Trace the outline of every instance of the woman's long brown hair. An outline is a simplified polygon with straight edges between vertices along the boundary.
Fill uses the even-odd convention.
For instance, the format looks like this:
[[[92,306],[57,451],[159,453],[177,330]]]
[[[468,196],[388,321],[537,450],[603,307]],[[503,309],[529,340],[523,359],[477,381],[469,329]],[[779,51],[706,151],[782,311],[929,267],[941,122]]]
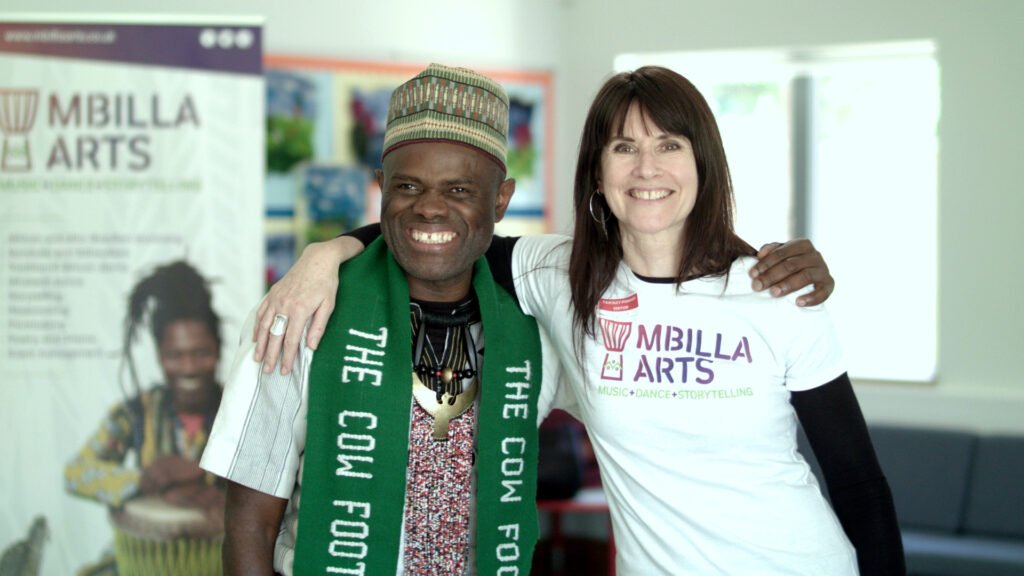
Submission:
[[[675,277],[677,286],[688,278],[726,274],[737,256],[756,254],[755,249],[737,236],[733,228],[733,194],[728,164],[714,115],[700,92],[684,77],[666,68],[650,66],[615,75],[606,82],[598,93],[588,113],[581,139],[574,189],[575,232],[569,271],[577,345],[583,340],[582,336],[594,336],[596,310],[600,299],[613,280],[623,255],[618,223],[602,196],[596,193],[600,186],[602,152],[612,138],[622,135],[628,111],[633,105],[638,107],[647,125],[688,138],[693,148],[699,179],[697,198],[679,240],[683,248]],[[607,220],[604,226],[594,218]]]

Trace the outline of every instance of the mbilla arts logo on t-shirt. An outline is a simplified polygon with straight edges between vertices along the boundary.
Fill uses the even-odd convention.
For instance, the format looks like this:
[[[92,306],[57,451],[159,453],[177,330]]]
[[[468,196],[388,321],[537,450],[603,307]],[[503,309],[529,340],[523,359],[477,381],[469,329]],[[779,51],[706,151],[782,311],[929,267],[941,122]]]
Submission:
[[[715,363],[754,363],[748,336],[729,334],[703,327],[683,326],[658,322],[643,322],[635,311],[639,309],[638,295],[634,293],[626,297],[599,300],[599,320],[602,342],[605,351],[599,373],[602,381],[623,382],[629,388],[600,386],[598,391],[615,396],[639,398],[694,398],[689,392],[697,389],[682,387],[696,385],[704,391],[715,382]],[[711,394],[718,398],[722,394]]]
[[[623,357],[622,353],[632,332],[632,322],[621,322],[601,317],[600,322],[603,342],[606,352],[601,371],[601,379],[622,381]]]
[[[603,342],[606,351],[601,370],[601,379],[606,380],[621,381],[623,377],[623,357],[622,353],[632,332],[632,322],[623,322],[601,317],[600,324]],[[638,309],[638,295],[634,293],[626,297],[620,298],[603,298],[599,300],[598,309],[605,312],[623,312]]]

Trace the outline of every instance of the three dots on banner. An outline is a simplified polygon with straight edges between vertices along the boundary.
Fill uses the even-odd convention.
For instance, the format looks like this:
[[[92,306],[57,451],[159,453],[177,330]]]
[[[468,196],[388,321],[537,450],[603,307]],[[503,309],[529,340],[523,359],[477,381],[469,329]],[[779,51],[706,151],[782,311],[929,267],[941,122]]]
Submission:
[[[248,29],[237,29],[225,28],[221,29],[205,28],[199,33],[199,43],[203,48],[210,49],[218,48],[225,49],[229,49],[233,48],[244,49],[251,47],[254,41],[254,34],[252,30]]]

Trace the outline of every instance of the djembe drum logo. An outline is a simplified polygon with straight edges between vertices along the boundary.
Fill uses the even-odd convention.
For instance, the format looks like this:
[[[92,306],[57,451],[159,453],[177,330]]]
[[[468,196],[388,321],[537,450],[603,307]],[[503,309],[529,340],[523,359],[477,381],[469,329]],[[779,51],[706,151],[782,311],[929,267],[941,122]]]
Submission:
[[[607,380],[614,380],[621,381],[623,372],[623,358],[622,353],[632,330],[632,323],[615,321],[607,318],[600,318],[601,331],[606,353],[601,371],[601,378]]]
[[[38,91],[25,89],[0,89],[0,129],[3,133],[2,155],[0,155],[0,169],[9,172],[23,172],[31,169],[31,159],[28,135],[34,124],[36,116],[38,101]]]

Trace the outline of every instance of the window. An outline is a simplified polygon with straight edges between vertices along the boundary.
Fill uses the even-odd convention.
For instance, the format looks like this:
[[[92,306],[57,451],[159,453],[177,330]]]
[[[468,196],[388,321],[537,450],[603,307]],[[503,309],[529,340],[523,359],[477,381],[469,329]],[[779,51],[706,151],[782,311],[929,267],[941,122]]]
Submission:
[[[828,305],[842,338],[851,376],[859,378],[925,382],[935,378],[937,314],[937,184],[939,97],[939,74],[933,43],[925,41],[879,45],[745,51],[619,55],[615,70],[629,70],[648,63],[666,66],[683,74],[697,85],[715,111],[730,163],[737,203],[737,230],[752,245],[807,235],[825,255],[838,286]]]

